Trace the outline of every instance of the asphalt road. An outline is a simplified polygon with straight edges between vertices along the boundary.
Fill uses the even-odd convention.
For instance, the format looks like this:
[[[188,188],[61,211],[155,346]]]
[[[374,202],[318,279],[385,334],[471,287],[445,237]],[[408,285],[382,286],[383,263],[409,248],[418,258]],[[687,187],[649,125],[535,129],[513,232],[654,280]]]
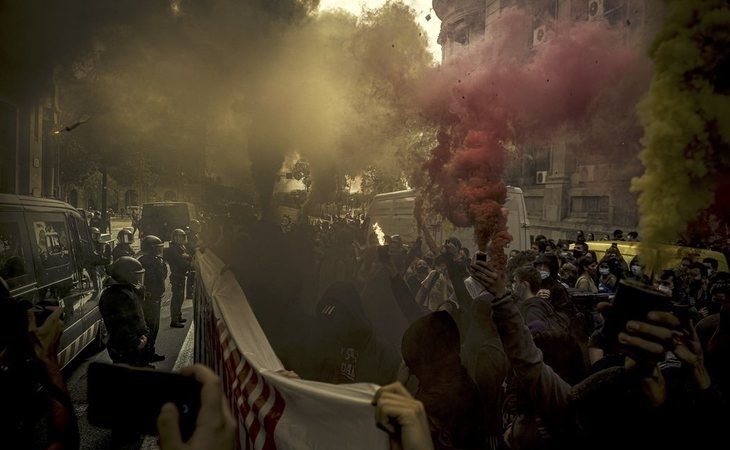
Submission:
[[[87,352],[65,369],[67,384],[76,412],[81,436],[81,450],[88,450],[120,449],[129,450],[143,448],[147,450],[156,447],[154,438],[137,437],[129,442],[122,442],[115,434],[114,439],[110,430],[98,428],[90,424],[87,415],[87,370],[90,363],[95,362],[111,362],[106,350],[94,354]],[[156,352],[166,356],[165,360],[155,364],[158,370],[170,371],[192,363],[192,300],[185,300],[183,307],[183,316],[188,319],[185,328],[170,328],[170,287],[168,279],[166,292],[163,298],[160,328],[156,343]],[[116,237],[117,230],[128,225],[128,221],[112,221],[112,236]],[[138,248],[139,243],[136,238],[133,247]]]

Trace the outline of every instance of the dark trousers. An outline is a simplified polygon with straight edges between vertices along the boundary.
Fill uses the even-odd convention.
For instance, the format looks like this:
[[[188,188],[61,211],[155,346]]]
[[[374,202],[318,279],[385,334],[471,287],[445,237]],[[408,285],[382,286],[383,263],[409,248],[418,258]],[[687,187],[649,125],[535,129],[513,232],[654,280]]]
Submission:
[[[185,283],[185,275],[171,275],[170,280],[172,293],[170,310],[171,312],[171,322],[178,322],[182,317],[181,310],[184,299]]]
[[[120,350],[108,345],[107,350],[109,355],[113,363],[118,364],[125,364],[137,367],[144,367],[148,365],[146,355],[141,351],[137,349],[130,349]]]
[[[158,295],[146,294],[143,306],[143,312],[145,317],[145,321],[149,331],[147,345],[145,350],[148,354],[153,355],[156,353],[155,348],[156,337],[157,337],[159,330],[161,310],[161,304],[162,296]]]

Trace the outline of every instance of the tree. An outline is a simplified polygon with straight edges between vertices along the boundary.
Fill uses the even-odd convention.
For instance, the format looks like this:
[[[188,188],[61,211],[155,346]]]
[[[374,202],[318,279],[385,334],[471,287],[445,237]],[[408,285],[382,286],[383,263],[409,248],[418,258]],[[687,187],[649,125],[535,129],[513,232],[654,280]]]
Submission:
[[[361,184],[361,190],[364,197],[364,201],[368,201],[377,194],[382,193],[407,189],[407,184],[400,171],[390,170],[386,170],[382,168],[374,166],[370,166],[362,173]]]
[[[306,160],[300,159],[295,164],[292,168],[292,177],[296,180],[302,182],[305,186],[306,191],[309,192],[312,182],[309,164]]]

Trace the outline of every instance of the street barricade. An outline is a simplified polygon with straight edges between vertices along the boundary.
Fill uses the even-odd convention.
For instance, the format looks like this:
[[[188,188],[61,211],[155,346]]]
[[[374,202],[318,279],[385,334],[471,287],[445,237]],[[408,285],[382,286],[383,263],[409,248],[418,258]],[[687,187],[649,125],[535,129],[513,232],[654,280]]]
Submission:
[[[290,378],[277,372],[285,369],[270,345],[235,277],[218,257],[209,250],[196,256],[197,281],[195,285],[194,313],[195,317],[195,362],[207,365],[222,377],[227,397],[239,425],[239,449],[339,449],[388,449],[388,436],[375,427],[374,408],[370,402],[378,386],[364,383],[337,385]]]

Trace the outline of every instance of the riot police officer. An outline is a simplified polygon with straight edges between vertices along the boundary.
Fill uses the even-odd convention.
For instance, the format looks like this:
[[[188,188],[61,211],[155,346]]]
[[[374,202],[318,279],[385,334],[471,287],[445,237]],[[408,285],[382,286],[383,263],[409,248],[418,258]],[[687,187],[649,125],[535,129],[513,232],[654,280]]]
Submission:
[[[182,318],[181,310],[184,299],[185,283],[187,273],[190,268],[192,259],[186,248],[187,236],[184,230],[180,229],[175,229],[172,233],[170,245],[165,254],[165,259],[170,267],[170,278],[172,294],[170,310],[171,312],[171,321],[170,326],[174,328],[183,328],[186,319]]]
[[[117,243],[113,249],[112,256],[114,261],[123,256],[128,256],[133,257],[135,253],[131,246],[134,240],[134,237],[128,229],[124,228],[119,231],[117,235]]]
[[[110,277],[105,284],[105,288],[101,295],[99,307],[104,323],[109,334],[107,349],[113,362],[143,367],[149,365],[144,350],[147,344],[148,329],[145,322],[140,300],[144,287],[144,278],[145,270],[139,261],[132,257],[126,256],[121,256],[113,262],[110,268]]]
[[[200,234],[202,230],[202,226],[199,220],[192,218],[186,231],[187,239],[187,244],[186,246],[189,250],[189,254],[194,254],[195,250],[199,247],[200,243]]]
[[[149,235],[143,238],[141,242],[141,249],[143,253],[138,259],[145,271],[144,288],[144,296],[142,304],[145,320],[149,333],[145,350],[149,361],[156,362],[164,360],[165,356],[157,354],[155,350],[155,343],[159,328],[161,304],[165,288],[165,282],[168,273],[167,266],[162,257],[163,253],[163,242],[157,236]]]
[[[96,227],[91,227],[90,230],[91,237],[94,248],[96,261],[96,265],[103,265],[105,266],[110,264],[112,260],[112,252],[110,246],[105,242],[101,242],[101,231]]]

